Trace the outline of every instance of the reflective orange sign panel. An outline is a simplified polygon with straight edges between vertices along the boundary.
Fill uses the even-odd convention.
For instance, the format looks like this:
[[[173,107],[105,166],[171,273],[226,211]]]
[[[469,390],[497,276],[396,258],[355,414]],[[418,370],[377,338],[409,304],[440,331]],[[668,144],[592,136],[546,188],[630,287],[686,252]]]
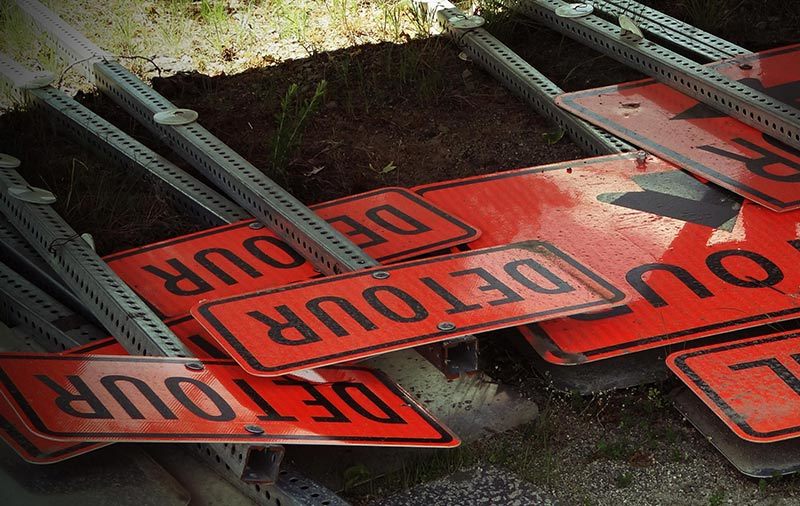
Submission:
[[[668,357],[667,362],[671,370],[721,418],[738,436],[749,441],[765,443],[800,437],[800,333],[788,333],[738,341],[675,353]]]
[[[636,82],[566,94],[559,97],[556,102],[571,112],[685,169],[774,210],[782,211],[800,208],[800,152],[669,87],[652,80]],[[712,65],[718,72],[800,110],[800,44],[763,53],[741,56]]]
[[[483,229],[483,236],[469,246],[479,248],[529,239],[553,241],[629,295],[627,304],[618,308],[543,322],[523,329],[530,342],[545,359],[556,364],[574,364],[606,358],[800,316],[800,212],[777,213],[701,182],[666,162],[651,157],[639,164],[634,155],[619,155],[556,164],[428,185],[418,190],[429,200]]]
[[[48,464],[62,461],[105,446],[101,443],[69,442],[51,440],[34,433],[25,425],[5,398],[0,398],[0,437],[5,441],[26,461],[38,464]],[[171,329],[187,346],[198,359],[228,357],[219,349],[195,320],[189,316],[169,323]],[[68,350],[64,354],[128,355],[125,350],[113,337]]]
[[[471,252],[444,256],[332,277],[200,304],[191,312],[231,356],[252,374],[270,376],[352,360],[477,332],[490,330],[618,304],[623,295],[598,275],[562,251],[547,243],[532,241]]]
[[[252,229],[253,221],[244,221],[115,254],[105,259],[113,270],[165,319],[188,315],[190,308],[200,300],[216,298],[277,286],[311,278],[318,274],[304,258],[266,228]],[[475,229],[432,205],[410,191],[400,188],[386,188],[312,207],[314,211],[378,261],[387,262],[417,256],[471,241],[480,235]]]
[[[289,377],[270,379],[252,377],[230,360],[209,360],[202,362],[190,359],[145,357],[33,354],[0,354],[0,389],[29,428],[43,437],[66,441],[146,441],[227,442],[450,447],[458,444],[458,440],[397,386],[378,372],[363,368],[345,367],[328,368],[315,371],[322,379],[322,383],[312,383]]]

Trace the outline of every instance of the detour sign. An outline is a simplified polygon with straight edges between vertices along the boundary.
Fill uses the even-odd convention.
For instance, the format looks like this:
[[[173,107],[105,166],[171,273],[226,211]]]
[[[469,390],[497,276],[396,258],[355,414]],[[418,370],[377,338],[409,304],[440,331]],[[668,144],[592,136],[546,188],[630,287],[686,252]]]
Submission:
[[[549,240],[570,251],[630,296],[626,304],[612,309],[550,320],[521,328],[530,343],[548,362],[568,365],[609,358],[800,316],[800,211],[777,213],[698,181],[665,161],[650,157],[641,164],[630,154],[593,158],[427,185],[419,190],[428,199],[484,229],[482,236],[469,247],[479,248],[528,239]]]
[[[758,443],[767,443],[800,437],[800,333],[785,333],[715,345],[671,354],[666,361],[671,370],[699,397],[741,438]]]
[[[244,221],[110,255],[105,259],[111,268],[165,319],[186,316],[193,305],[202,300],[249,292],[311,278],[318,274],[308,262],[275,234],[265,228],[253,229],[254,221]],[[314,211],[378,261],[389,262],[420,255],[468,242],[480,236],[477,230],[434,206],[410,191],[400,188],[386,188],[313,206]]]
[[[548,243],[531,241],[416,261],[384,268],[361,271],[203,303],[191,312],[233,358],[254,375],[275,376],[299,370],[363,358],[395,350],[444,340],[461,335],[500,328],[620,304],[623,298],[621,292],[573,258]]]
[[[663,84],[648,80],[565,94],[557,97],[557,103],[574,114],[654,154],[719,185],[776,211],[800,209],[800,151]],[[717,72],[765,94],[796,109],[800,109],[800,44],[756,54],[743,55],[711,65]]]
[[[290,377],[270,379],[254,377],[246,373],[233,361],[114,356],[27,354],[1,354],[0,359],[0,390],[32,432],[44,437],[62,441],[89,441],[108,442],[131,441],[228,442],[287,444],[321,444],[452,447],[458,445],[458,440],[397,386],[380,373],[366,368],[344,367],[326,368],[315,371],[323,382],[313,383]]]

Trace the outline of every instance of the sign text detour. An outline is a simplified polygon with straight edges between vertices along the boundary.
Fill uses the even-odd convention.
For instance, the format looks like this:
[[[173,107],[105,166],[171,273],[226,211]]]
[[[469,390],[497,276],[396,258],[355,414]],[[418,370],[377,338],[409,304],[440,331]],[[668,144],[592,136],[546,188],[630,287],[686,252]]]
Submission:
[[[316,371],[323,381],[313,383],[289,377],[259,378],[247,374],[231,360],[210,360],[202,363],[184,359],[76,355],[44,358],[32,355],[1,357],[0,363],[3,392],[34,431],[55,439],[103,441],[248,441],[282,443],[311,442],[322,444],[381,444],[411,446],[452,446],[458,442],[399,388],[378,373],[365,368],[329,368]]]
[[[434,258],[386,268],[382,271],[359,272],[201,304],[192,312],[226,350],[253,374],[271,375],[353,359],[441,340],[467,333],[495,329],[613,305],[623,298],[620,292],[575,260],[546,242],[531,241],[523,243]]]

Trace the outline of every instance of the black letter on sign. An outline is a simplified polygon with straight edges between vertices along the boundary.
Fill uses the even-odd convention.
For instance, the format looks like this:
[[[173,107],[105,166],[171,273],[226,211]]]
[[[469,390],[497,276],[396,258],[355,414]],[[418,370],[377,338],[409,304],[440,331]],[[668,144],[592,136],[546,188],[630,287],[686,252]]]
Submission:
[[[266,264],[276,268],[285,269],[295,268],[303,264],[305,260],[301,255],[294,250],[286,243],[276,238],[267,236],[260,236],[246,239],[243,243],[244,248],[256,258]],[[263,242],[276,247],[290,258],[287,262],[282,262],[263,251],[256,243]]]
[[[515,292],[501,281],[486,270],[482,268],[473,268],[454,272],[448,274],[452,277],[459,277],[471,274],[477,275],[489,284],[476,287],[480,290],[485,292],[492,291],[497,291],[505,296],[501,299],[495,299],[487,303],[494,306],[514,302],[518,302],[525,299]]]
[[[505,272],[522,285],[538,293],[550,294],[567,293],[575,290],[573,287],[536,261],[531,259],[525,259],[508,263],[504,267]],[[546,288],[536,283],[518,271],[520,266],[526,266],[542,276],[555,286],[552,288]]]
[[[313,420],[319,422],[331,422],[335,423],[350,422],[350,420],[332,403],[321,394],[314,385],[289,378],[274,381],[274,384],[284,386],[282,385],[298,386],[302,388],[313,397],[314,400],[304,400],[303,403],[308,406],[320,406],[327,410],[330,416],[312,416]]]
[[[187,337],[187,339],[194,344],[211,358],[219,358],[223,359],[230,358],[227,354],[209,341],[201,335],[194,334]]]
[[[101,378],[100,382],[114,398],[132,419],[144,419],[145,417],[129,398],[125,395],[117,384],[119,382],[126,382],[134,386],[150,403],[159,413],[165,419],[177,419],[177,417],[152,389],[149,385],[140,379],[121,375],[112,375]]]
[[[403,235],[414,235],[426,232],[431,231],[431,228],[419,221],[391,205],[383,205],[367,210],[365,215],[377,224],[395,233]],[[379,215],[382,211],[400,219],[412,227],[411,229],[402,228],[395,224],[388,221]]]
[[[570,316],[569,318],[580,321],[593,321],[632,313],[633,312],[628,305],[623,305],[608,310],[586,313]]]
[[[428,311],[419,302],[406,292],[398,288],[390,286],[377,286],[368,288],[363,291],[363,297],[371,306],[383,315],[394,321],[404,323],[415,322],[423,320],[428,317]],[[414,314],[410,316],[402,316],[389,308],[375,295],[379,292],[386,292],[391,294],[404,303]]]
[[[284,322],[280,322],[266,315],[259,311],[252,311],[247,313],[247,315],[269,327],[268,336],[275,342],[279,344],[290,345],[302,345],[320,341],[320,337],[287,306],[283,305],[274,308],[287,320]],[[294,329],[304,337],[300,339],[291,339],[284,336],[284,332],[289,329]]]
[[[435,280],[429,277],[424,277],[419,280],[428,287],[446,302],[452,306],[451,309],[446,310],[446,313],[453,314],[479,309],[483,306],[478,304],[467,305],[451,293]]]
[[[359,243],[353,242],[362,249],[387,242],[387,239],[378,234],[355,220],[347,216],[340,216],[325,220],[332,224],[337,221],[342,222],[350,226],[352,230],[342,232],[349,237],[353,237],[359,235],[367,236],[371,241]]]
[[[234,419],[236,415],[230,405],[215,391],[208,385],[198,380],[184,377],[168,377],[164,382],[168,389],[179,402],[190,411],[197,416],[205,420],[212,421],[229,421]],[[204,411],[184,392],[181,384],[186,383],[194,386],[206,396],[216,407],[219,411],[219,415],[212,415]]]
[[[775,181],[786,182],[800,182],[800,164],[797,163],[776,153],[741,138],[734,138],[732,141],[742,146],[761,155],[759,158],[749,158],[734,152],[730,152],[711,145],[701,146],[698,148],[730,159],[744,163],[748,170],[755,174]],[[793,170],[795,173],[787,174],[775,174],[765,169],[771,165],[782,165]],[[764,139],[774,146],[780,146],[773,141],[764,134]],[[781,146],[784,151],[789,152],[792,148],[787,145],[785,147]]]
[[[213,289],[211,285],[198,275],[192,271],[183,263],[176,259],[169,259],[165,262],[178,271],[173,274],[153,265],[145,265],[142,269],[165,280],[164,288],[171,293],[180,296],[198,295],[209,291]],[[183,281],[192,285],[182,288],[178,285]]]
[[[406,423],[400,415],[395,412],[374,393],[362,383],[348,382],[332,383],[332,388],[342,400],[356,412],[365,418],[381,423],[392,424],[402,424]],[[375,415],[359,404],[348,391],[348,389],[354,389],[358,391],[372,403],[384,416]]]
[[[284,416],[280,414],[248,383],[242,379],[234,379],[233,381],[266,415],[259,415],[257,419],[267,421],[296,421],[297,419],[291,416]]]
[[[258,278],[263,274],[248,264],[231,251],[223,248],[209,248],[199,251],[194,255],[194,259],[202,266],[224,283],[228,285],[233,285],[239,282],[210,260],[208,257],[213,254],[218,255],[227,260],[233,265],[252,278]]]
[[[313,314],[337,336],[342,337],[350,335],[348,331],[332,317],[321,307],[323,303],[332,303],[337,306],[348,315],[366,331],[374,330],[378,327],[361,312],[350,302],[343,298],[335,296],[324,296],[312,299],[305,304],[308,310]]]
[[[67,379],[77,392],[76,395],[70,392],[45,375],[36,375],[35,377],[55,392],[58,396],[55,400],[56,404],[61,411],[74,417],[96,419],[113,419],[112,415],[99,399],[79,376],[67,376]],[[83,411],[79,411],[72,406],[77,402],[85,402],[87,406],[91,411],[87,412]]]
[[[724,250],[713,253],[707,257],[706,262],[708,267],[717,277],[731,285],[748,288],[770,287],[779,283],[784,279],[784,275],[780,268],[770,260],[759,254],[745,250]],[[731,256],[737,256],[749,259],[758,264],[764,272],[766,276],[763,280],[758,280],[752,277],[747,277],[750,279],[741,279],[735,276],[726,269],[722,263],[723,259]]]
[[[799,395],[800,395],[800,380],[789,371],[784,365],[774,358],[769,358],[736,364],[728,366],[730,369],[736,371],[759,367],[768,367],[785,383]]]
[[[669,264],[654,263],[640,266],[630,270],[626,275],[626,279],[631,286],[635,289],[654,307],[662,307],[669,304],[649,286],[642,279],[645,273],[658,270],[668,272],[672,274],[696,295],[700,298],[712,297],[713,293],[687,271],[681,267]]]
[[[788,243],[797,250],[800,251],[800,240],[792,240],[788,241]]]

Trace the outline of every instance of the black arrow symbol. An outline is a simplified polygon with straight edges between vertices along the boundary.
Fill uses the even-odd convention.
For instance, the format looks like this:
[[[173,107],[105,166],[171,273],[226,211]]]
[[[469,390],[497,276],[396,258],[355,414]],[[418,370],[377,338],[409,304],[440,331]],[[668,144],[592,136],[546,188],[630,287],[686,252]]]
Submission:
[[[637,175],[632,178],[644,191],[619,193],[607,193],[596,196],[599,201],[626,208],[706,226],[715,229],[732,230],[741,205],[741,197],[734,195],[714,186],[703,184],[691,176],[682,172],[676,171]]]

